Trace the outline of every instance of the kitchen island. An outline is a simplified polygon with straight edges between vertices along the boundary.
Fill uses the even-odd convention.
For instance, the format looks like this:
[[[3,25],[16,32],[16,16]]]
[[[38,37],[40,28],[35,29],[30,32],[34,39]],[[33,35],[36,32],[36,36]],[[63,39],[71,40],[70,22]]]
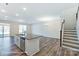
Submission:
[[[32,34],[31,36],[29,35],[24,36],[26,35],[17,35],[15,38],[16,45],[24,52],[28,55],[31,56],[35,54],[40,51],[39,45],[39,41],[41,36],[35,35]]]

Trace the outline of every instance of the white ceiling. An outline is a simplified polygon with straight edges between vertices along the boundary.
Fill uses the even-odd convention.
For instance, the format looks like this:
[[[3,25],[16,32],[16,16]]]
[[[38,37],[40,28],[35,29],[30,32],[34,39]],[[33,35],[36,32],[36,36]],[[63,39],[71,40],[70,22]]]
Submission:
[[[35,23],[40,21],[38,20],[37,19],[44,16],[48,16],[55,17],[53,16],[57,17],[55,16],[61,16],[62,11],[66,10],[67,9],[72,8],[77,6],[77,4],[73,3],[10,3],[7,5],[0,3],[0,20],[7,20],[19,22],[28,23]],[[26,9],[24,12],[23,8],[27,8]]]

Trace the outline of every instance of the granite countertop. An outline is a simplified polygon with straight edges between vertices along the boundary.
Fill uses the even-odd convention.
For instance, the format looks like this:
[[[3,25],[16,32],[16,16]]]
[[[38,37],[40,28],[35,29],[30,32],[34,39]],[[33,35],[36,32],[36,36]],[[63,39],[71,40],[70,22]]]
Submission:
[[[42,36],[34,35],[32,33],[31,38],[29,38],[30,36],[29,37],[26,35],[18,35],[20,38],[25,40],[25,39],[29,40],[34,39],[41,37]]]

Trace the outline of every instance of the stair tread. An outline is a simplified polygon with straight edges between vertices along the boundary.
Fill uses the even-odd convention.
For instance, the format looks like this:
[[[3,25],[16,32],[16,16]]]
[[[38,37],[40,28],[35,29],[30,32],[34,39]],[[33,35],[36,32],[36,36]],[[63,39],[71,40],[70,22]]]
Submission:
[[[79,44],[76,44],[64,42],[63,45],[65,45],[75,48],[79,48]]]
[[[77,33],[65,33],[63,34],[70,35],[77,35]]]
[[[64,37],[68,37],[77,38],[77,36],[72,36],[64,35]]]
[[[63,35],[70,36],[78,36],[75,34],[65,34]]]
[[[75,29],[73,30],[63,30],[66,31],[77,31]]]
[[[74,51],[79,51],[79,49],[74,48],[66,46],[66,45],[61,46],[64,48],[67,48]]]
[[[64,33],[77,33],[74,31],[64,31]]]
[[[77,39],[67,40],[69,39],[65,39],[62,41],[68,41],[75,42],[79,42],[79,40]]]
[[[79,41],[76,39],[65,39],[62,41]]]
[[[79,39],[76,37],[70,36],[66,36],[62,38],[67,39],[65,38],[69,39]]]
[[[63,43],[66,42],[74,44],[78,44],[79,46],[79,41],[67,40],[63,40]]]
[[[76,30],[66,30],[63,32],[76,32]]]

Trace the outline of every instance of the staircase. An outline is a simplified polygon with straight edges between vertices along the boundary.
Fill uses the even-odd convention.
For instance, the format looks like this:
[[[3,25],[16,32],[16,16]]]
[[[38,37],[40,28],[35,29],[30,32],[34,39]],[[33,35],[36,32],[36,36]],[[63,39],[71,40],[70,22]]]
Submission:
[[[76,30],[64,30],[64,32],[63,36],[64,34],[63,39],[63,43],[62,47],[65,48],[67,48],[75,51],[79,51],[79,39],[78,41]]]

